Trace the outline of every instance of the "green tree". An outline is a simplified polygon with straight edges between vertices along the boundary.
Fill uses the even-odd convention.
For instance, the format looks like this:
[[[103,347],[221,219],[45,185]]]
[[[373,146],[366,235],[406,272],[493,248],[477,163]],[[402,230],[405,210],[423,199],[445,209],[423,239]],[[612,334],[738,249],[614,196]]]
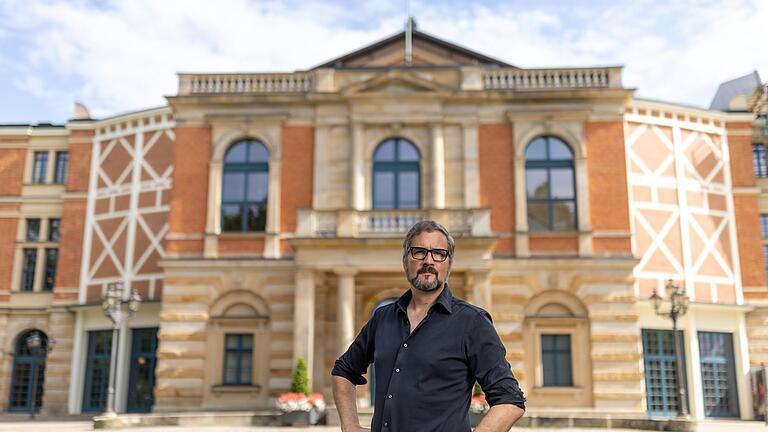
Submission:
[[[294,373],[291,386],[291,392],[296,393],[301,393],[306,395],[310,395],[311,391],[306,361],[302,356],[298,360],[295,372]]]

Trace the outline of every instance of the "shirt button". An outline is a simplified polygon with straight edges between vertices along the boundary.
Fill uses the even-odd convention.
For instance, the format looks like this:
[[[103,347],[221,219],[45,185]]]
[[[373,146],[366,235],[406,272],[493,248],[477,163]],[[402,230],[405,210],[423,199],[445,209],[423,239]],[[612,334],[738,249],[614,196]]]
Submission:
[[[400,371],[399,367],[398,369],[397,367],[395,370],[396,373],[399,373]]]
[[[403,347],[408,347],[408,345],[409,344],[405,343],[404,342]]]
[[[390,393],[387,397],[390,399],[394,398],[393,397],[392,393],[391,395]]]
[[[383,424],[384,427],[388,427],[389,423],[385,421]]]

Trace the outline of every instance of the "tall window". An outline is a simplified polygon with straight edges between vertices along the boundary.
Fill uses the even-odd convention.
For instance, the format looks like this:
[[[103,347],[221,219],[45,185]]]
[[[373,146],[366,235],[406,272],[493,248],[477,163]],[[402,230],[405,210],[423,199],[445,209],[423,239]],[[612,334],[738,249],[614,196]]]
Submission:
[[[420,207],[421,194],[420,171],[420,156],[416,147],[410,142],[404,139],[392,138],[383,142],[376,148],[373,158],[373,208],[382,209],[415,209]]]
[[[758,143],[760,144],[753,144],[753,165],[754,173],[756,177],[768,177],[768,164],[766,161],[766,149],[764,144]]]
[[[45,266],[44,270],[43,291],[52,291],[54,287],[55,280],[56,274],[56,270],[58,255],[58,248],[45,248]]]
[[[739,413],[734,353],[733,348],[732,334],[728,333],[706,332],[699,332],[698,336],[700,356],[701,376],[704,399],[704,409],[706,417],[738,417]]]
[[[656,416],[676,416],[680,409],[680,402],[678,398],[676,366],[677,362],[674,347],[674,333],[670,330],[663,330],[643,329],[642,334],[644,367],[645,371],[646,395],[647,409],[650,414]],[[685,351],[681,352],[683,376],[687,376],[685,365]],[[678,330],[682,339],[684,333]],[[687,386],[686,380],[683,380],[683,386]]]
[[[568,387],[573,385],[572,372],[571,349],[571,339],[570,335],[541,335],[541,341],[543,376],[543,382],[544,386]]]
[[[86,364],[86,371],[83,391],[82,412],[102,412],[106,405],[108,388],[109,373],[111,358],[111,353],[112,331],[108,330],[88,331],[88,340]]]
[[[35,276],[35,272],[37,260],[37,248],[23,248],[23,259],[20,291],[28,291],[30,292],[34,290]]]
[[[52,218],[48,220],[49,224],[48,231],[48,241],[53,242],[58,242],[60,238],[61,219],[56,218]]]
[[[68,160],[68,151],[56,151],[55,162],[54,183],[58,184],[62,184],[66,183],[66,179]]]
[[[268,195],[269,167],[269,151],[264,144],[256,140],[245,140],[234,144],[228,150],[224,159],[222,195],[222,231],[239,232],[250,232],[265,231],[266,225],[266,214]]]
[[[32,330],[20,335],[17,339],[13,361],[13,368],[10,392],[8,411],[15,411],[28,412],[34,403],[35,412],[41,409],[44,389],[46,355],[45,354],[48,341],[45,334],[36,330]],[[28,346],[27,339],[34,332],[39,332],[41,339],[39,351],[35,352]],[[37,377],[33,378],[35,372]]]
[[[223,384],[228,385],[250,385],[252,381],[253,336],[250,334],[226,334],[225,338],[224,371]]]
[[[47,173],[48,155],[47,150],[42,152],[34,152],[34,158],[33,177],[32,179],[33,183],[41,184],[46,182]]]
[[[18,271],[19,277],[19,290],[28,292],[39,291],[50,291],[54,289],[58,259],[58,243],[60,239],[61,219],[57,218],[44,219],[36,218],[30,218],[25,220],[26,225],[24,235],[17,243],[18,252],[21,256],[21,267]],[[43,266],[37,266],[40,262]]]
[[[569,146],[558,138],[549,136],[535,138],[528,146],[525,153],[526,161],[526,179],[528,223],[530,231],[573,231],[577,229],[575,179],[573,154]]]
[[[36,218],[32,219],[26,219],[26,241],[39,241],[40,237],[40,219]]]

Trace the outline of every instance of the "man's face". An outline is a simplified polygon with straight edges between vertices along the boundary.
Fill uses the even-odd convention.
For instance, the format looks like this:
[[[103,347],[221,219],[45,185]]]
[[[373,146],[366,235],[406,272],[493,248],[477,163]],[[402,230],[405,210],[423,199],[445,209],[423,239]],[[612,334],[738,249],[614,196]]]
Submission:
[[[409,250],[403,261],[406,276],[413,287],[422,291],[433,291],[441,287],[447,279],[450,272],[450,258],[445,259],[442,263],[435,260],[432,253],[427,253],[425,259],[416,259]],[[433,231],[431,232],[422,232],[413,238],[410,247],[412,248],[421,248],[429,250],[439,249],[448,251],[448,245],[446,237],[440,231]]]

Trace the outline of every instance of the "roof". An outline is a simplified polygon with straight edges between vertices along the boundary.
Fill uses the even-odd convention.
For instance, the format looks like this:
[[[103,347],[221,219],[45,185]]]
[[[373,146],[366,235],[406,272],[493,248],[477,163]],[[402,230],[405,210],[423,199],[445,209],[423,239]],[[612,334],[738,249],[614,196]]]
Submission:
[[[505,62],[485,55],[461,46],[444,40],[420,31],[414,30],[412,34],[415,50],[417,42],[438,47],[453,55],[445,61],[454,61],[452,65],[489,65],[501,67],[515,67]],[[316,66],[311,69],[326,68],[365,67],[368,65],[360,64],[361,60],[385,49],[405,41],[407,31],[403,31],[386,38]]]
[[[741,95],[747,100],[756,90],[760,88],[762,82],[757,71],[751,73],[722,83],[721,83],[710,105],[710,109],[722,111],[734,111],[731,103],[734,98]]]

